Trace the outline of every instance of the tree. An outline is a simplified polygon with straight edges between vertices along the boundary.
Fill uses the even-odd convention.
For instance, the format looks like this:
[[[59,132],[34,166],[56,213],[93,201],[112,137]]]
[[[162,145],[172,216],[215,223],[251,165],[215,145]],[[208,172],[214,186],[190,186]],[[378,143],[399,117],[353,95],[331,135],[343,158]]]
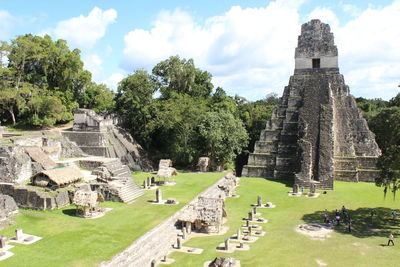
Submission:
[[[160,62],[153,68],[152,72],[159,82],[161,86],[160,88],[161,94],[163,98],[169,98],[172,92],[180,94],[187,94],[194,97],[209,97],[213,89],[213,85],[211,82],[212,76],[209,72],[201,70],[195,67],[193,59],[185,60],[187,59],[180,59],[179,56],[173,56],[168,59]]]
[[[223,166],[228,162],[232,162],[237,155],[241,153],[242,149],[247,146],[248,140],[248,135],[241,121],[235,118],[232,114],[220,111],[222,112],[208,112],[202,115],[200,119],[198,128],[200,137],[205,151],[210,158],[211,164],[212,167]]]
[[[152,150],[159,158],[166,157],[171,158],[176,165],[185,167],[189,165],[193,165],[201,153],[198,148],[199,146],[199,134],[197,130],[198,121],[202,114],[208,111],[207,100],[199,97],[192,97],[186,94],[179,94],[173,93],[170,99],[157,99],[154,105],[155,111],[153,119],[149,123],[149,127]]]
[[[122,80],[119,84],[115,98],[116,104],[116,111],[121,117],[125,126],[130,129],[132,134],[138,141],[140,143],[148,148],[149,142],[149,135],[148,124],[152,117],[153,109],[153,95],[157,89],[157,84],[151,75],[144,70],[138,70]]]
[[[381,186],[384,187],[384,194],[386,195],[388,191],[392,192],[394,197],[399,188],[400,182],[400,107],[398,101],[399,94],[389,101],[388,107],[383,107],[377,110],[375,115],[370,117],[369,122],[369,127],[375,134],[377,142],[382,151],[382,155],[379,157],[377,166],[381,171],[380,177],[375,181],[377,186]]]
[[[14,84],[15,88],[19,88],[21,82],[30,83],[33,87],[48,90],[52,95],[57,96],[65,107],[67,112],[71,113],[69,117],[72,118],[72,111],[78,107],[77,99],[87,86],[90,85],[91,73],[83,69],[83,63],[80,58],[80,52],[77,48],[72,51],[69,49],[65,40],[61,40],[53,41],[50,36],[46,35],[43,37],[26,34],[28,35],[19,36],[11,42],[11,46],[8,58],[8,67],[15,75],[15,80]]]
[[[91,82],[83,91],[78,98],[79,106],[85,108],[92,109],[98,113],[112,110],[114,107],[114,93],[106,85],[102,84],[99,85],[93,82]]]
[[[376,185],[379,186],[384,187],[384,195],[386,196],[387,192],[390,190],[395,198],[396,193],[400,188],[400,145],[393,145],[387,148],[379,159],[377,166],[381,171],[380,177],[376,181]]]

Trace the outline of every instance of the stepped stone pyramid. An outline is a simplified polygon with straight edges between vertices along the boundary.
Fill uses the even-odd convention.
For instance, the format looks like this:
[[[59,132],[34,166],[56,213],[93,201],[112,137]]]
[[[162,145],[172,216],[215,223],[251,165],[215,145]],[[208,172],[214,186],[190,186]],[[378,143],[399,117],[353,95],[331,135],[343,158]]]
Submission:
[[[380,174],[376,167],[376,161],[381,152],[375,140],[375,136],[370,130],[346,84],[343,77],[339,72],[338,63],[338,53],[329,25],[322,23],[318,20],[312,20],[302,25],[301,34],[298,38],[298,45],[295,51],[295,70],[289,81],[289,85],[285,87],[278,108],[273,111],[272,118],[267,122],[266,127],[260,134],[260,140],[255,143],[254,153],[249,154],[248,165],[244,166],[242,176],[263,177],[276,179],[293,180],[295,184],[308,187],[311,183],[315,183],[318,188],[333,189],[333,180],[360,181],[372,181]]]

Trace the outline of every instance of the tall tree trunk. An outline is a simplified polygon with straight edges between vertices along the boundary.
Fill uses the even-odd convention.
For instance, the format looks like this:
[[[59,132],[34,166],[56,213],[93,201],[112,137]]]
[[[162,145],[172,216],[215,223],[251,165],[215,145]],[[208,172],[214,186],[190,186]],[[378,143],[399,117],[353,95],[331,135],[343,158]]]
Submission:
[[[16,121],[14,113],[12,108],[8,109],[8,111],[12,119],[13,125],[14,127],[16,125]]]

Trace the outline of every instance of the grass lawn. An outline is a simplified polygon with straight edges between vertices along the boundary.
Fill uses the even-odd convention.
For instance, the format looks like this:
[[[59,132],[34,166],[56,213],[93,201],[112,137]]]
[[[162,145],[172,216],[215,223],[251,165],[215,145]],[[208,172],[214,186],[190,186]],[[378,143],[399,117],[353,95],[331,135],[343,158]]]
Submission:
[[[101,203],[105,207],[114,208],[103,217],[96,219],[84,219],[73,216],[75,209],[74,205],[59,210],[49,211],[20,210],[20,214],[15,217],[16,224],[2,230],[0,234],[12,237],[16,228],[22,228],[24,232],[42,237],[43,239],[31,245],[24,245],[16,244],[11,250],[15,255],[8,259],[0,262],[0,266],[96,266],[99,262],[107,260],[127,247],[135,240],[151,229],[178,210],[200,193],[220,179],[226,173],[208,173],[204,174],[190,173],[184,173],[174,177],[177,184],[173,186],[163,186],[162,190],[164,199],[171,197],[179,201],[180,205],[152,205],[149,200],[155,200],[155,190],[145,191],[145,194],[130,204],[110,202]],[[140,186],[143,181],[150,174],[142,173],[135,173],[134,178]]]
[[[226,203],[228,218],[226,225],[230,227],[229,232],[222,236],[204,237],[194,238],[184,243],[185,246],[204,248],[204,252],[199,255],[194,255],[176,252],[170,255],[177,262],[172,266],[202,266],[205,261],[213,259],[217,256],[226,257],[234,257],[240,260],[242,266],[256,267],[273,266],[323,266],[323,262],[328,266],[400,266],[399,260],[400,254],[400,217],[396,220],[391,219],[391,208],[399,208],[400,201],[393,201],[393,197],[389,194],[384,200],[383,190],[370,183],[357,183],[335,182],[335,190],[314,199],[304,197],[288,197],[287,192],[292,190],[283,183],[257,178],[242,178],[237,191],[241,198],[229,198]],[[241,219],[250,211],[250,205],[256,202],[257,195],[262,195],[264,203],[269,200],[278,206],[273,209],[259,209],[263,217],[269,219],[268,224],[260,224],[267,233],[254,243],[250,243],[250,250],[229,254],[216,252],[215,248],[229,236],[234,235],[242,223]],[[329,238],[323,241],[312,240],[307,236],[295,232],[296,225],[306,222],[323,222],[323,210],[332,211],[339,208],[346,206],[353,221],[353,232],[349,233],[344,225],[336,229]],[[386,247],[388,232],[393,231],[398,234],[394,247]],[[375,208],[377,215],[372,221],[369,214],[371,208]],[[317,264],[318,259],[322,265]]]

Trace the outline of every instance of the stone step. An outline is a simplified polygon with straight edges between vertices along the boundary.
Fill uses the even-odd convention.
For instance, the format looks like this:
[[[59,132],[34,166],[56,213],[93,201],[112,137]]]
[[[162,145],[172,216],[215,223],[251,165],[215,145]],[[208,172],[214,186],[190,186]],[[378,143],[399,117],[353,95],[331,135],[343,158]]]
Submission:
[[[112,175],[115,176],[123,176],[120,174],[124,174],[128,173],[127,177],[128,176],[129,177],[130,172],[129,168],[127,168],[126,166],[121,168],[110,170],[109,170]]]

